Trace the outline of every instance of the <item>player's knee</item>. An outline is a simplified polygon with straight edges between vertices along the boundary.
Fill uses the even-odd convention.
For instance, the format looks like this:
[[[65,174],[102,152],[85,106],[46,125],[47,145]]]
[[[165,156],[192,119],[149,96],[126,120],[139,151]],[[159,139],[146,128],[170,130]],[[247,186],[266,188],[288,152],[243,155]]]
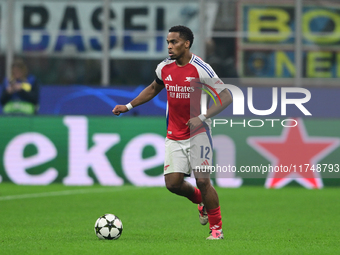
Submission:
[[[179,183],[171,182],[167,182],[166,184],[166,188],[171,192],[176,194],[180,192],[179,191],[181,190],[181,185]]]
[[[169,179],[167,177],[165,181],[166,187],[170,192],[177,194],[181,191],[181,189],[183,181],[181,179],[173,178]]]
[[[174,174],[171,174],[165,175],[165,180],[166,188],[171,192],[176,194],[180,194],[182,189],[183,181],[184,183],[184,178],[182,174],[172,173]]]

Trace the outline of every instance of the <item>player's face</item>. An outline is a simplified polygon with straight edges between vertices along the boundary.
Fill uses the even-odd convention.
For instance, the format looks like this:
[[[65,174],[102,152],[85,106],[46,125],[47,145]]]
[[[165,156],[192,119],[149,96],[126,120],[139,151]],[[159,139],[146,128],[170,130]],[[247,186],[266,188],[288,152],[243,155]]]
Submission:
[[[169,57],[172,59],[177,59],[181,58],[184,54],[189,48],[190,42],[181,38],[179,32],[170,32],[167,37],[168,49]]]

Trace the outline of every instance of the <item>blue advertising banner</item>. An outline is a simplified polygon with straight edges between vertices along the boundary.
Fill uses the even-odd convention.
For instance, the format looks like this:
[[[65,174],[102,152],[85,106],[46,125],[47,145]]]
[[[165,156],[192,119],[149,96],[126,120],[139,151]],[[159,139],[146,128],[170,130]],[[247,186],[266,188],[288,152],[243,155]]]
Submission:
[[[77,115],[112,115],[111,110],[118,104],[127,104],[141,92],[145,87],[144,85],[136,86],[117,86],[109,88],[91,87],[89,86],[76,85],[72,86],[45,86],[41,87],[41,97],[39,114],[66,115],[70,114]],[[154,115],[165,116],[166,102],[166,95],[165,91],[163,91],[153,99],[148,104],[142,105],[126,113],[125,115],[137,116],[138,115]]]
[[[105,88],[77,85],[71,86],[41,86],[40,93],[40,106],[38,114],[43,115],[112,115],[111,110],[118,104],[127,104],[141,92],[145,87],[144,85],[136,86],[117,86]],[[311,99],[302,105],[311,113],[311,118],[340,118],[340,88],[309,88],[304,90],[310,93]],[[282,88],[256,87],[255,88],[238,86],[244,95],[244,117],[256,116],[249,110],[249,99],[252,98],[252,106],[258,110],[266,110],[272,107],[273,103],[273,97],[277,103],[277,107],[270,117],[282,117]],[[127,116],[165,116],[166,112],[166,92],[164,88],[156,97],[146,104],[139,106],[124,114]],[[286,109],[286,116],[293,117],[305,117],[302,111],[294,104],[287,104]],[[286,93],[284,97],[288,99],[303,98],[307,95],[302,93]],[[222,112],[222,116],[233,116],[233,105],[235,105],[235,99],[234,103]],[[226,84],[233,84],[238,85],[237,80],[232,80],[228,79]],[[2,110],[0,106],[0,114]]]

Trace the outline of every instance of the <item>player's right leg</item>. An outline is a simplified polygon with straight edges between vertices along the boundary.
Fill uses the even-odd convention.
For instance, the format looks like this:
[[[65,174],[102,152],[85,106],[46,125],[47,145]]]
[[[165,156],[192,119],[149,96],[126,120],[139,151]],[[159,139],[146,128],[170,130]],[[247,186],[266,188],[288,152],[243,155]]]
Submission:
[[[198,205],[199,217],[199,218],[201,225],[206,225],[208,222],[208,216],[206,208],[203,202],[202,202]]]
[[[201,194],[200,190],[195,187],[188,182],[184,180],[184,176],[190,176],[191,171],[190,167],[190,163],[188,160],[188,156],[186,151],[190,143],[189,140],[176,141],[174,140],[166,139],[165,144],[165,152],[164,173],[166,186],[169,191],[178,195],[186,197],[194,203],[198,204],[202,202]]]
[[[175,194],[189,198],[193,195],[195,191],[195,187],[188,182],[187,183],[184,179],[184,173],[175,172],[174,173],[170,173],[165,175],[165,180],[166,188],[171,192]]]

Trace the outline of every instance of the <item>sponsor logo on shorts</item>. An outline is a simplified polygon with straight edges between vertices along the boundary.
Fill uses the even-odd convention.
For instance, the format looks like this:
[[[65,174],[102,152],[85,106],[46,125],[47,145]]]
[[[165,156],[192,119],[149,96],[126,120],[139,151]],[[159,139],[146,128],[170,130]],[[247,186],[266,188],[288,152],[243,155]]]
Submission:
[[[200,165],[209,165],[209,164],[208,160],[206,160]]]

